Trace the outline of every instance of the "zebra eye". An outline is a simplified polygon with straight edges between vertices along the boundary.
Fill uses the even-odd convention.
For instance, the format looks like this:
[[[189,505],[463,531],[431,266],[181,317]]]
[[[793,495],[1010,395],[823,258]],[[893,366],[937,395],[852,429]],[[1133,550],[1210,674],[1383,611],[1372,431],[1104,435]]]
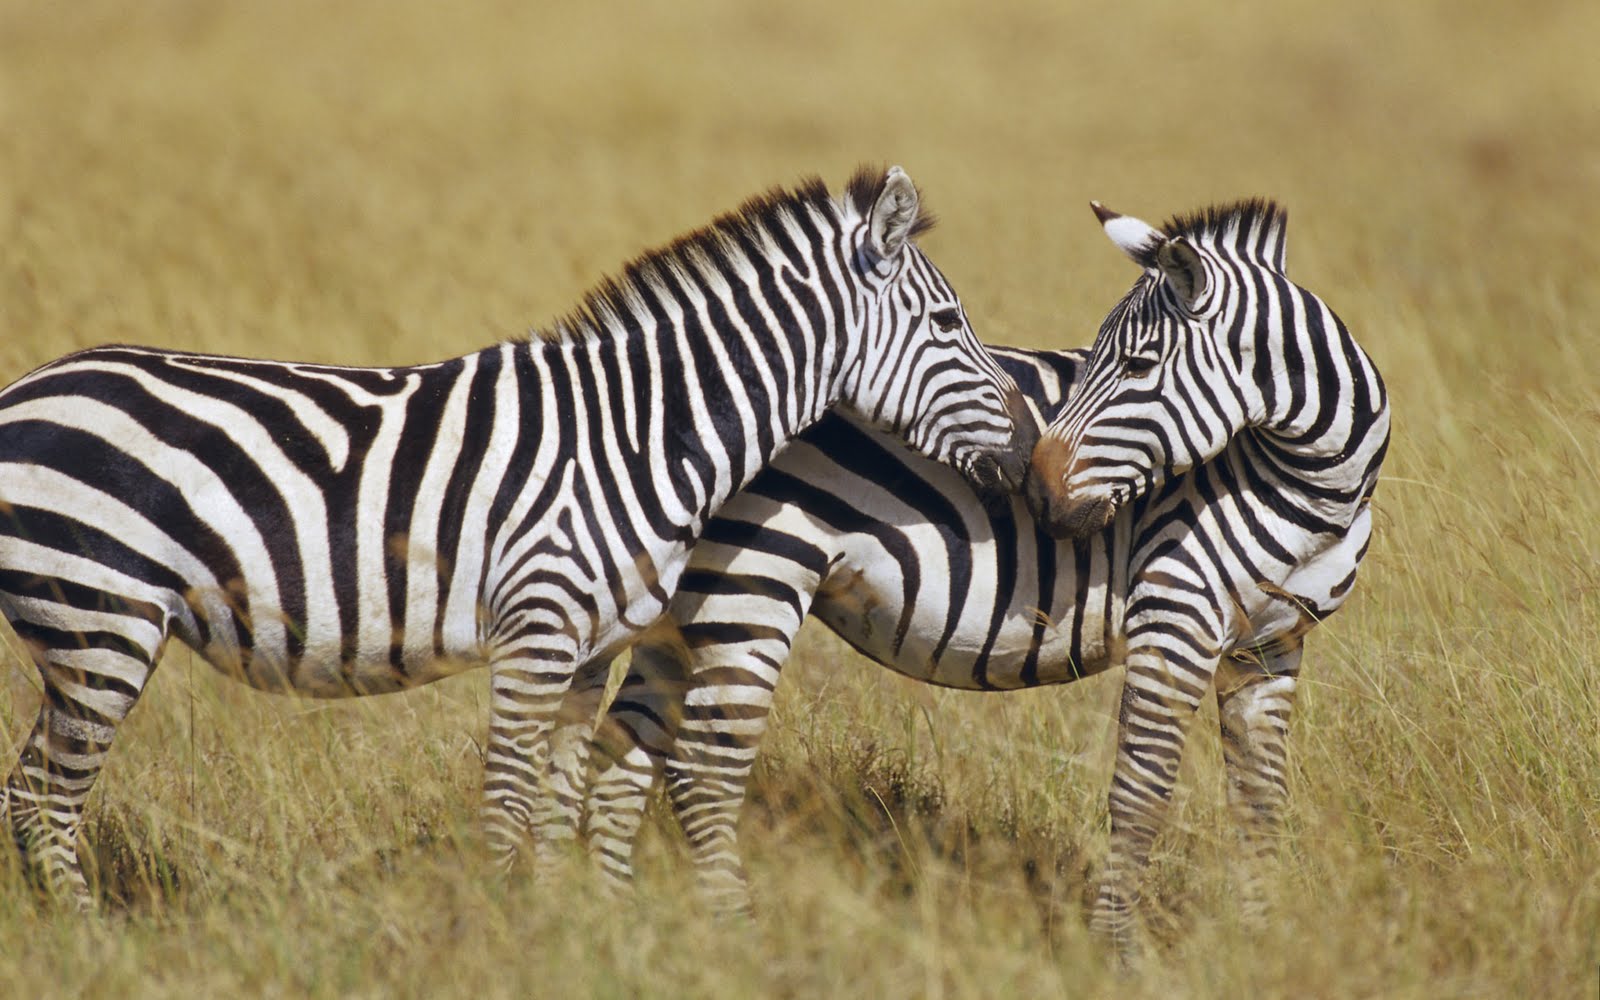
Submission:
[[[1126,377],[1136,378],[1144,376],[1154,369],[1158,362],[1158,357],[1147,355],[1133,355],[1123,359],[1123,370]]]
[[[930,318],[942,332],[949,332],[956,329],[962,325],[962,319],[959,309],[951,307],[935,310],[930,314]]]

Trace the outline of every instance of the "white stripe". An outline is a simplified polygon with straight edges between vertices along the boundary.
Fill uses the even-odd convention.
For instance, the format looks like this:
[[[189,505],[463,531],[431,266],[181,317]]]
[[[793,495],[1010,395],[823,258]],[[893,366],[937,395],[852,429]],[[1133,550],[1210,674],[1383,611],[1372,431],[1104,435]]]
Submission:
[[[466,420],[469,397],[478,364],[478,355],[468,355],[443,410],[425,471],[419,483],[407,540],[407,592],[405,605],[403,655],[408,665],[431,657],[433,650],[432,638],[438,615],[438,589],[440,512],[451,474],[456,467],[467,431]]]
[[[356,560],[357,614],[356,643],[358,660],[370,662],[386,659],[395,627],[390,614],[385,560],[389,545],[399,542],[386,536],[385,515],[389,498],[393,461],[404,425],[406,403],[421,383],[421,377],[413,372],[405,375],[405,388],[393,395],[378,397],[379,425],[363,461],[355,508]]]
[[[162,530],[119,500],[48,467],[0,462],[0,502],[29,507],[47,496],[53,509],[99,528],[136,552],[171,569],[192,588],[183,598],[200,606],[203,615],[213,626],[213,638],[235,655],[239,646],[231,625],[231,612],[222,587],[205,566]],[[57,578],[114,594],[146,600],[163,607],[171,607],[171,596],[92,560],[12,536],[0,535],[0,563],[13,571]]]
[[[334,473],[342,471],[349,458],[350,438],[345,427],[313,402],[309,397],[278,382],[268,381],[228,369],[203,365],[188,357],[178,356],[165,359],[173,367],[187,369],[209,377],[230,381],[252,388],[266,396],[284,403],[322,448]],[[289,366],[280,364],[275,366],[286,372],[294,372]]]
[[[444,649],[449,656],[481,656],[482,638],[479,613],[481,598],[479,583],[483,568],[487,541],[485,531],[494,499],[503,481],[517,441],[522,416],[516,371],[516,348],[508,343],[500,348],[501,368],[494,388],[495,404],[487,448],[464,508],[456,561],[453,568],[442,628]],[[528,432],[538,434],[538,428],[530,428]],[[475,428],[474,433],[483,433],[483,428]]]
[[[341,638],[330,558],[325,499],[319,487],[295,465],[277,444],[278,429],[261,426],[248,412],[228,402],[167,383],[141,367],[87,357],[72,366],[77,369],[104,371],[126,376],[190,418],[211,425],[250,455],[264,476],[278,488],[290,512],[304,574],[306,602],[305,643],[307,657],[339,658]]]

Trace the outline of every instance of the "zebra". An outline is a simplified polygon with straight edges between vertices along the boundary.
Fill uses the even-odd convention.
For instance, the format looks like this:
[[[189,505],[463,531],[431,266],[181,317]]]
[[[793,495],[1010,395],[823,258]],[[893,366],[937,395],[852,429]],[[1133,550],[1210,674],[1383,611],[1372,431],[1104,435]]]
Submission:
[[[116,346],[86,350],[44,365],[0,392],[0,607],[43,678],[42,706],[0,800],[32,871],[52,894],[92,906],[75,847],[83,807],[120,723],[134,705],[173,635],[223,673],[262,690],[330,698],[396,692],[487,662],[491,695],[481,822],[494,864],[508,868],[531,836],[537,865],[577,804],[549,793],[551,738],[579,664],[608,656],[643,633],[671,599],[694,541],[715,512],[797,434],[836,403],[988,490],[1017,490],[1039,429],[1013,381],[981,350],[954,290],[913,241],[931,222],[907,173],[860,169],[837,201],[815,177],[762,195],[607,278],[550,331],[438,363],[396,368],[333,367]]]
[[[1094,204],[1106,235],[1145,272],[1109,315],[1096,339],[1079,388],[1043,434],[1029,465],[1026,503],[1051,534],[1081,541],[1097,537],[1125,508],[1137,521],[1123,628],[1126,671],[1119,711],[1116,764],[1109,802],[1110,846],[1090,924],[1127,954],[1136,948],[1139,878],[1167,811],[1189,723],[1208,689],[1216,691],[1228,770],[1230,807],[1246,833],[1246,854],[1266,854],[1285,793],[1284,748],[1306,632],[1346,600],[1372,535],[1371,501],[1391,435],[1387,392],[1377,367],[1327,304],[1286,277],[1285,211],[1272,201],[1255,199],[1174,218],[1160,229]]]
[[[688,837],[702,892],[721,911],[749,910],[750,896],[737,845],[737,818],[780,671],[804,617],[813,614],[864,655],[907,677],[957,689],[1000,691],[1066,683],[1126,664],[1110,802],[1111,842],[1090,925],[1132,955],[1138,880],[1171,794],[1187,723],[1209,688],[1218,704],[1231,816],[1241,838],[1233,863],[1246,919],[1265,912],[1259,866],[1273,845],[1285,796],[1285,744],[1305,633],[1346,601],[1371,534],[1370,499],[1388,439],[1388,403],[1378,371],[1327,306],[1285,278],[1285,212],[1270,201],[1245,201],[1175,218],[1160,230],[1096,207],[1105,231],[1145,272],[1110,313],[1090,352],[992,351],[1050,423],[1029,466],[1027,499],[987,506],[949,471],[894,449],[882,434],[838,416],[818,423],[709,523],[668,610],[679,632],[656,634],[636,649],[622,688],[596,733],[594,776],[587,807],[591,850],[613,884],[630,880],[632,846],[651,785],[665,769],[670,802]]]

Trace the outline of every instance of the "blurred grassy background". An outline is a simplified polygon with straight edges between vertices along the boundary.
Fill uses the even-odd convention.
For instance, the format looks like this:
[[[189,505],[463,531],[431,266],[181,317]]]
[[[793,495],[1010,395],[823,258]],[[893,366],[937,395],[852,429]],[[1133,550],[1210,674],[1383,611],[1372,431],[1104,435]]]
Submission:
[[[563,314],[600,274],[771,185],[816,172],[836,187],[861,160],[903,163],[944,221],[923,243],[962,293],[981,335],[999,343],[1083,345],[1134,275],[1092,224],[1090,198],[1153,221],[1218,199],[1269,193],[1291,206],[1290,272],[1338,309],[1385,372],[1397,412],[1377,540],[1352,605],[1312,638],[1294,740],[1294,807],[1274,926],[1245,939],[1229,905],[1218,751],[1203,721],[1154,875],[1160,959],[1130,981],[1113,980],[1083,929],[1077,894],[1103,843],[1114,679],[997,698],[930,691],[871,669],[818,629],[802,643],[781,696],[749,830],[761,914],[753,926],[708,927],[678,898],[686,877],[669,830],[653,830],[642,897],[624,908],[594,899],[583,872],[553,890],[484,877],[473,855],[486,685],[481,672],[411,695],[330,706],[266,697],[225,682],[178,649],[155,678],[91,803],[89,834],[114,903],[90,922],[35,905],[14,869],[0,884],[0,994],[721,994],[929,996],[1023,995],[1592,996],[1600,973],[1600,398],[1594,358],[1600,343],[1600,6],[1587,1],[1221,4],[1183,10],[1147,3],[465,4],[0,3],[0,380],[78,347],[113,341],[340,362],[399,363],[456,355]],[[15,744],[30,726],[37,698],[31,671],[5,669],[0,721]]]

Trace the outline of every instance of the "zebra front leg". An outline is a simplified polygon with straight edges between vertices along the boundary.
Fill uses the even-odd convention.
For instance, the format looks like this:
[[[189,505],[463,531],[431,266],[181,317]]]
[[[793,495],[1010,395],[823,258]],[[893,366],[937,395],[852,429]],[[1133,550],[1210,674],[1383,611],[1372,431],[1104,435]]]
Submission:
[[[538,870],[546,874],[561,855],[577,842],[582,832],[585,801],[591,782],[591,745],[595,724],[610,675],[611,660],[592,660],[579,668],[559,708],[549,740],[549,764],[531,822]]]
[[[1091,931],[1113,943],[1120,961],[1129,963],[1139,951],[1138,914],[1142,881],[1153,842],[1165,823],[1187,733],[1196,711],[1211,684],[1217,665],[1216,656],[1206,657],[1184,643],[1180,650],[1147,647],[1130,650],[1119,712],[1118,745],[1109,800],[1110,828],[1109,850],[1090,920]]]
[[[675,626],[659,628],[634,647],[628,673],[594,736],[593,749],[596,773],[586,802],[585,819],[589,848],[610,888],[620,893],[632,885],[632,854],[652,790],[661,778],[679,731],[688,676],[687,651]]]
[[[9,812],[10,826],[30,872],[36,876],[47,893],[87,912],[93,905],[77,853],[77,839],[84,807],[119,726],[141,694],[165,638],[160,628],[151,622],[100,612],[93,613],[98,629],[75,633],[39,626],[12,615],[12,624],[29,647],[43,682],[44,692],[37,720],[5,785],[0,811]],[[41,644],[47,636],[53,646]]]
[[[695,662],[676,742],[667,764],[666,778],[671,804],[690,844],[701,895],[717,913],[729,915],[748,913],[752,905],[738,840],[738,824],[752,767],[765,731],[781,666],[788,654],[792,633],[777,629],[752,627],[747,644],[757,648],[731,659],[725,649],[716,658]]]
[[[1298,639],[1291,648],[1241,652],[1222,661],[1215,685],[1226,771],[1229,810],[1236,824],[1240,843],[1229,861],[1246,926],[1261,926],[1267,916],[1263,870],[1276,852],[1286,792],[1286,744],[1302,650]]]
[[[541,827],[549,814],[547,784],[551,761],[551,735],[572,680],[576,662],[574,652],[557,648],[524,646],[513,652],[499,653],[490,660],[491,690],[489,730],[485,756],[485,784],[483,815],[486,843],[492,863],[503,871],[510,869],[529,836]],[[537,844],[534,858],[537,870],[546,871],[553,858]]]

